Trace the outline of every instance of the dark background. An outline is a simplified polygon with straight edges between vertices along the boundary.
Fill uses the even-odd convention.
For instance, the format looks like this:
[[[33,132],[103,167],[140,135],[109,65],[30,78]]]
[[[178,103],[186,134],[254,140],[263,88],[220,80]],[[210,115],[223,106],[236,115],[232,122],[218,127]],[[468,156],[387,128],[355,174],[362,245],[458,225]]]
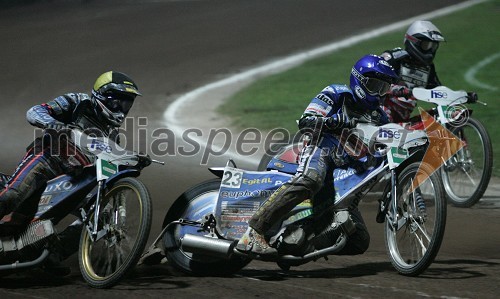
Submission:
[[[0,75],[1,133],[0,170],[9,173],[13,171],[33,137],[33,129],[25,120],[26,109],[67,92],[89,92],[97,76],[110,69],[127,73],[135,80],[144,96],[137,101],[130,116],[148,116],[149,129],[164,126],[162,116],[168,104],[180,95],[199,86],[288,55],[307,50],[359,33],[462,1],[408,1],[392,0],[376,1],[288,0],[110,1],[69,1],[0,1]],[[399,276],[389,263],[385,252],[382,227],[374,222],[375,201],[368,201],[361,206],[372,235],[372,244],[366,255],[354,257],[334,257],[292,269],[287,275],[275,265],[255,261],[232,278],[199,278],[186,276],[167,265],[139,268],[123,283],[111,290],[91,290],[83,281],[74,260],[68,261],[74,272],[69,278],[57,279],[36,271],[0,278],[0,293],[3,297],[31,297],[44,298],[76,296],[117,297],[191,297],[204,295],[226,297],[331,297],[416,296],[495,297],[500,273],[498,246],[499,211],[486,203],[470,209],[450,208],[446,236],[442,249],[432,267],[418,279]],[[159,233],[164,215],[174,199],[190,186],[210,177],[208,171],[196,161],[178,156],[158,158],[168,163],[164,167],[150,166],[141,177],[148,186],[154,199],[154,224],[150,239]]]

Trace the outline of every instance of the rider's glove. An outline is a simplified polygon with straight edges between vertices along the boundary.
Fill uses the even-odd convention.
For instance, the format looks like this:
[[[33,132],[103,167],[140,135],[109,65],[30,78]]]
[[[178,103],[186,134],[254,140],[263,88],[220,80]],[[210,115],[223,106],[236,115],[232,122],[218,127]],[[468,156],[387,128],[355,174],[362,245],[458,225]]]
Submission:
[[[364,172],[369,168],[376,165],[376,160],[373,156],[369,155],[367,155],[365,160],[364,161],[353,159],[355,158],[351,158],[350,167],[354,169],[357,174],[363,173]]]
[[[356,126],[356,122],[354,118],[350,120],[349,119],[345,114],[341,113],[337,113],[328,118],[326,118],[325,123],[326,127],[331,130],[337,129],[348,128],[352,128]]]
[[[299,120],[298,125],[299,129],[307,129],[305,128],[313,129],[317,127],[318,117],[314,116],[305,116],[307,117],[303,117]]]
[[[412,95],[412,91],[408,87],[400,85],[392,85],[388,93],[389,95],[397,97],[408,97]]]

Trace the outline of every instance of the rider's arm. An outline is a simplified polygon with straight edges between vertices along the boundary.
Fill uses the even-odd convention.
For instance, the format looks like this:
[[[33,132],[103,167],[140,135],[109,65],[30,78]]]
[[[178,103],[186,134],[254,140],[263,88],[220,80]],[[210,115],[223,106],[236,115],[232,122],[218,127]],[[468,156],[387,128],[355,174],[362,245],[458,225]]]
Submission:
[[[34,126],[42,128],[53,125],[59,123],[69,123],[71,120],[72,113],[79,102],[82,95],[76,94],[66,94],[56,98],[49,102],[34,106],[28,110],[26,115],[28,122]]]
[[[349,90],[343,85],[337,85],[333,84],[325,88],[317,95],[313,98],[305,110],[301,117],[298,124],[300,129],[309,128],[316,128],[321,121],[329,129],[336,129],[341,128],[346,124],[347,120],[343,114],[341,108],[341,94]]]
[[[410,88],[409,88],[405,85],[392,84],[390,89],[387,94],[391,96],[397,97],[412,98],[412,92]]]
[[[409,53],[405,50],[401,48],[398,47],[391,50],[387,50],[383,52],[380,56],[392,66],[396,72],[398,74],[401,67],[402,61],[410,57]]]

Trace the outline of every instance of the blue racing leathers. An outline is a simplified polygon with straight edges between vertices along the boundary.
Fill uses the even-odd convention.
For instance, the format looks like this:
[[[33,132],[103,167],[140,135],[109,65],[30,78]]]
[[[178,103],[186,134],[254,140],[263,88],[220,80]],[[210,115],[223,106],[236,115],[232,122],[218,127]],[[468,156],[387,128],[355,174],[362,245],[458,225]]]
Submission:
[[[305,200],[310,199],[323,188],[331,188],[330,193],[334,195],[332,185],[334,167],[344,167],[360,162],[346,154],[340,146],[339,137],[343,129],[351,126],[351,121],[348,116],[354,111],[357,117],[362,116],[369,117],[383,123],[387,121],[387,117],[381,110],[371,111],[357,111],[354,107],[354,96],[348,86],[333,84],[323,89],[318,95],[313,98],[305,110],[299,122],[299,128],[305,131],[311,135],[309,144],[301,151],[299,165],[296,173],[289,181],[276,190],[251,218],[249,224],[254,230],[263,235],[297,205]],[[345,248],[344,254],[362,254],[369,246],[369,235],[357,207],[353,207],[351,213],[358,229],[356,234]]]

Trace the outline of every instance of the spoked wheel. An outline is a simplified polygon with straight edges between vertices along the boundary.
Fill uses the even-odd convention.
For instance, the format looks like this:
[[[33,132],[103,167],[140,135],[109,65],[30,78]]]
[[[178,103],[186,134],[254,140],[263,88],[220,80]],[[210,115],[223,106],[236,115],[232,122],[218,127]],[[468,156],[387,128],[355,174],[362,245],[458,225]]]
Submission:
[[[170,263],[180,270],[189,274],[208,276],[230,275],[236,272],[248,264],[250,260],[238,257],[234,257],[228,260],[209,256],[184,252],[180,247],[180,240],[186,234],[191,234],[203,236],[207,234],[207,232],[200,231],[199,227],[195,227],[186,225],[174,225],[165,232],[162,239],[165,252]],[[195,221],[201,221],[203,217],[215,211],[218,195],[219,188],[221,183],[221,179],[214,179],[199,184],[184,193],[177,199],[169,210],[165,218],[163,226],[164,227],[173,221],[181,219]]]
[[[449,202],[458,207],[471,207],[479,201],[487,188],[492,172],[492,164],[493,158],[491,141],[487,132],[482,123],[477,120],[469,118],[463,125],[450,129],[454,134],[463,141],[464,147],[460,150],[446,163],[441,172],[444,186]]]
[[[409,276],[417,276],[427,269],[433,261],[439,250],[445,230],[446,218],[446,201],[441,181],[437,175],[433,175],[412,191],[412,184],[418,171],[430,173],[430,169],[422,162],[423,168],[419,170],[420,162],[416,162],[405,168],[398,177],[397,199],[397,215],[392,214],[392,202],[389,211],[390,218],[386,220],[385,228],[386,246],[391,262],[399,273]],[[392,220],[395,216],[397,221],[397,226]]]
[[[81,273],[88,284],[97,288],[108,288],[118,283],[131,268],[135,266],[147,242],[150,230],[152,218],[152,205],[150,196],[144,184],[135,178],[125,178],[119,180],[105,195],[101,204],[98,225],[99,230],[105,229],[107,233],[101,238],[94,242],[86,228],[84,228],[80,239],[79,262]],[[94,213],[89,217],[92,224],[94,220]]]

